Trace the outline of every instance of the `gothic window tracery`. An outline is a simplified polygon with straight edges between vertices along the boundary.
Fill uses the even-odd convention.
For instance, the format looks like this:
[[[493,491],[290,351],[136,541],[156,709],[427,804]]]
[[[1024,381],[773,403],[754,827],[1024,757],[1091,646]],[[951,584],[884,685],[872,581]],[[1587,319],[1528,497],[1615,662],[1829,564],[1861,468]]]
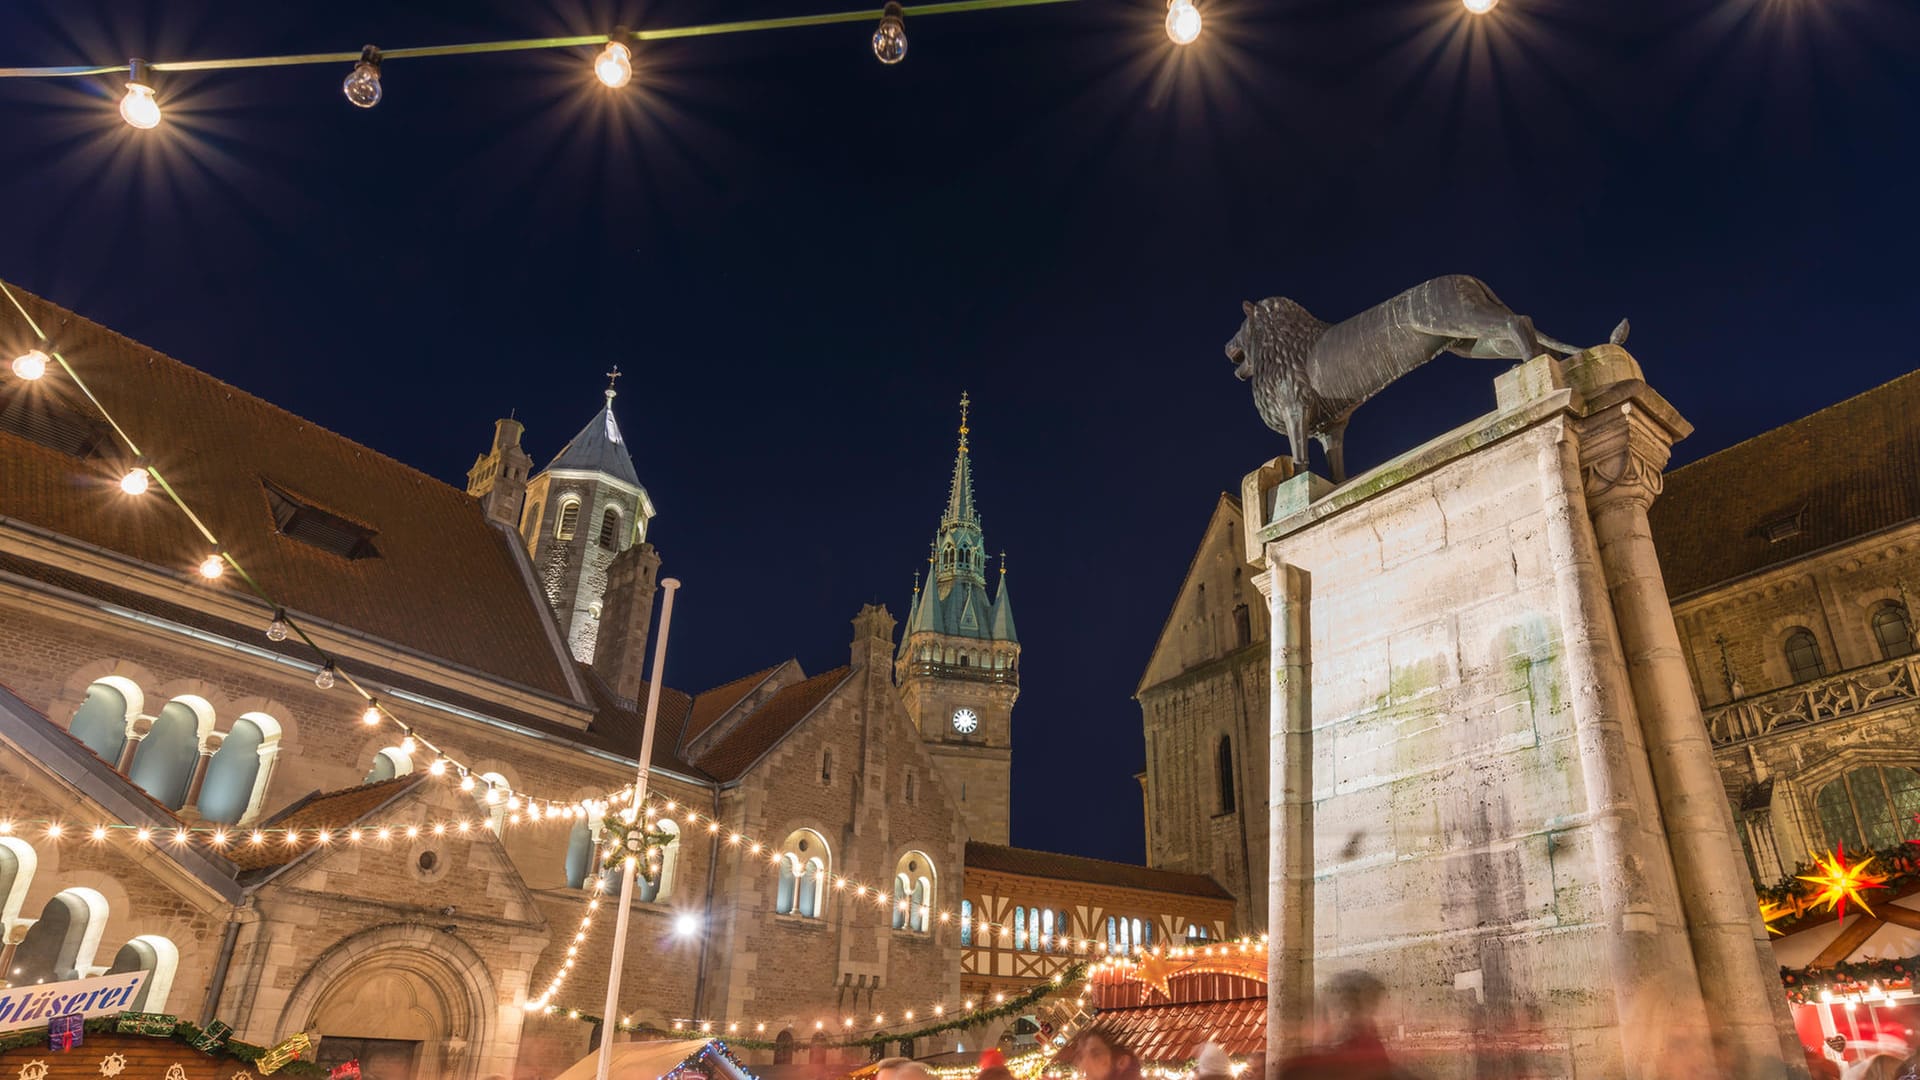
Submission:
[[[1900,766],[1869,766],[1849,772],[1821,787],[1814,801],[1821,828],[1831,846],[1843,843],[1856,850],[1876,850],[1900,845],[1903,841],[1920,838],[1920,826],[1915,825],[1914,816],[1920,813],[1920,771]]]

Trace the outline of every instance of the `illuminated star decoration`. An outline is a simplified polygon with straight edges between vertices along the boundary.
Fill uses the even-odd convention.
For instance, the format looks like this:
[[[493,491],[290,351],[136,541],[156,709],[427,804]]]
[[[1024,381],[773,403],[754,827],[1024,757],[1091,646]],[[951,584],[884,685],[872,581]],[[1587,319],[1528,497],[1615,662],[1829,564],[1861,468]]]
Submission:
[[[1845,860],[1844,844],[1840,844],[1832,858],[1814,855],[1815,863],[1820,872],[1818,876],[1796,875],[1799,879],[1821,887],[1821,891],[1814,899],[1816,903],[1824,903],[1837,912],[1838,916],[1844,919],[1849,898],[1869,915],[1873,915],[1871,909],[1860,895],[1860,889],[1885,889],[1884,879],[1866,876],[1865,870],[1872,863],[1874,855],[1850,867]]]
[[[1768,933],[1774,935],[1783,935],[1783,931],[1776,928],[1772,924],[1792,913],[1785,905],[1761,901],[1759,907],[1762,920]]]
[[[1173,964],[1164,956],[1156,952],[1148,952],[1141,959],[1131,977],[1158,991],[1164,997],[1171,998],[1168,982],[1171,975],[1175,974],[1177,965]]]

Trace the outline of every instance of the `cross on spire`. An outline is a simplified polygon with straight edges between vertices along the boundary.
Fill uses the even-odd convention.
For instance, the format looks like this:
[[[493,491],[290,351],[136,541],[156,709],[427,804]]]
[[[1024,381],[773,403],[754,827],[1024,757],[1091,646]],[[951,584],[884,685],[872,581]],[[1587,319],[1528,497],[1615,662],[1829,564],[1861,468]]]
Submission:
[[[970,396],[964,391],[960,400],[961,420],[959,428],[959,452],[965,454],[968,449],[968,436],[969,432],[968,419],[968,413],[970,405]]]
[[[616,364],[610,372],[606,373],[609,379],[609,383],[604,395],[610,399],[616,396],[616,392],[615,385],[618,379],[622,374]]]

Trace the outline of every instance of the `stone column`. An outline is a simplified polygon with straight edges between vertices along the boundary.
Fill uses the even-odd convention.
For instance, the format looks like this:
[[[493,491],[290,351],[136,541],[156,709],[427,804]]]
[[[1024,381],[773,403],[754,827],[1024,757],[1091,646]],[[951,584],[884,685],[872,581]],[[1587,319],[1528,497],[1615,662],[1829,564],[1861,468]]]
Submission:
[[[1649,1080],[1665,1077],[1683,1040],[1706,1029],[1706,1011],[1695,968],[1687,954],[1684,924],[1671,862],[1650,799],[1652,785],[1589,520],[1580,504],[1578,452],[1573,432],[1563,431],[1560,440],[1544,450],[1540,462],[1547,515],[1547,541],[1556,584],[1581,777],[1585,786],[1600,904],[1608,925],[1605,978],[1612,984],[1624,1075]]]
[[[191,812],[198,818],[198,803],[204,784],[211,759],[218,750],[224,738],[217,734],[210,734],[200,742],[198,755],[181,808],[182,815]]]
[[[1311,575],[1269,556],[1269,571],[1261,587],[1267,596],[1271,616],[1270,771],[1269,946],[1267,1076],[1275,1080],[1285,1059],[1305,1046],[1313,1008],[1314,904],[1314,829],[1310,620]]]
[[[0,987],[12,987],[13,963],[18,947],[25,939],[29,930],[39,920],[35,919],[14,919],[5,929],[3,946],[0,946]]]
[[[1634,377],[1589,394],[1590,413],[1580,424],[1580,462],[1587,503],[1628,668],[1634,703],[1647,749],[1698,974],[1715,1034],[1735,1044],[1752,1062],[1784,1062],[1790,1075],[1806,1076],[1804,1062],[1749,877],[1741,858],[1733,818],[1681,648],[1646,513],[1659,491],[1672,444],[1692,430],[1665,401]]]
[[[153,723],[151,718],[140,717],[132,721],[128,726],[122,750],[115,766],[116,770],[123,774],[129,774],[139,744],[150,731]]]

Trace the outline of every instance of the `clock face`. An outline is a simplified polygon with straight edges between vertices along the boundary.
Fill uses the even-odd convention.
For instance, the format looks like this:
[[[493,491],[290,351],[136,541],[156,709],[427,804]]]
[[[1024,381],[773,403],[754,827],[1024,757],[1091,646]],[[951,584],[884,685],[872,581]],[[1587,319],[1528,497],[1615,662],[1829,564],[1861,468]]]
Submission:
[[[978,728],[979,718],[973,710],[966,708],[960,708],[953,713],[952,726],[957,733],[964,735],[971,734]]]

